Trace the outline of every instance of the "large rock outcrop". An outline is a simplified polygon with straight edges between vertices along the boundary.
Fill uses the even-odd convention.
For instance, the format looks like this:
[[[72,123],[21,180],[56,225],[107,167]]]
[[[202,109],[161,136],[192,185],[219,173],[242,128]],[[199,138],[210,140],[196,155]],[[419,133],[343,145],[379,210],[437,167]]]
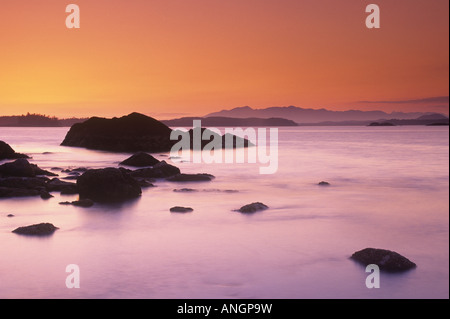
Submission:
[[[97,202],[102,202],[106,203],[111,202],[120,202],[139,197],[142,192],[140,185],[135,179],[130,176],[127,170],[119,168],[107,168],[103,169],[93,169],[87,171],[77,179],[77,188],[79,193],[80,199],[90,199]]]
[[[10,163],[6,163],[0,166],[0,177],[7,177],[11,176],[20,177],[35,177],[40,175],[45,176],[58,176],[58,175],[40,168],[36,164],[31,164],[25,159],[18,159],[15,161]]]
[[[10,145],[3,141],[0,141],[0,160],[10,159],[29,158],[28,156],[23,154],[17,153],[12,149]]]
[[[110,119],[94,117],[82,123],[74,124],[69,131],[61,145],[66,146],[83,147],[89,149],[102,150],[114,152],[136,152],[140,151],[151,152],[160,152],[169,151],[174,143],[170,139],[171,129],[164,124],[150,117],[137,113],[132,113],[124,117]]]
[[[178,139],[174,140],[170,139],[172,131],[168,126],[153,118],[137,113],[132,113],[120,118],[114,118],[110,119],[94,117],[82,123],[74,124],[69,131],[61,145],[114,152],[126,152],[130,153],[139,152],[166,152],[171,151],[172,147],[181,140],[190,144],[188,148],[194,148],[194,137],[196,136],[193,129],[187,132],[178,132]],[[212,141],[220,141],[223,148],[228,147],[232,148],[254,146],[249,140],[228,134],[222,136],[209,130],[205,132],[210,134],[211,138],[208,140],[201,140],[204,134],[206,129],[201,127],[200,142],[202,148]],[[231,141],[230,145],[226,145],[226,141]]]
[[[5,177],[0,179],[0,198],[26,197],[33,196],[40,196],[44,199],[48,199],[52,197],[47,186],[48,179],[44,177]]]

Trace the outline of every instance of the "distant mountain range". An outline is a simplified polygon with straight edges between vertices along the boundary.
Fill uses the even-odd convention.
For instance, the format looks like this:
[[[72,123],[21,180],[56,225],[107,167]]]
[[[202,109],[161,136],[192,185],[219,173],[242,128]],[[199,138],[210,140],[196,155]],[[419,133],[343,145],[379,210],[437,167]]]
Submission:
[[[194,120],[201,120],[202,127],[273,127],[296,126],[364,126],[376,122],[381,124],[389,122],[394,125],[448,125],[449,118],[443,114],[427,112],[426,113],[414,112],[408,113],[398,112],[388,113],[381,111],[360,111],[356,110],[344,111],[332,111],[324,109],[317,110],[313,109],[305,109],[292,106],[288,107],[274,107],[263,109],[253,109],[249,107],[241,107],[230,110],[226,110],[209,114],[203,117],[186,117],[175,119],[160,121],[170,127],[192,127]],[[78,118],[60,119],[45,115],[29,113],[25,115],[15,116],[0,116],[0,126],[7,127],[70,127],[74,124],[86,121],[89,118]]]
[[[430,116],[436,113],[426,112],[409,112],[411,113],[397,112],[388,113],[381,111],[362,111],[358,110],[338,111],[333,111],[325,109],[307,109],[293,106],[283,107],[271,107],[263,109],[254,109],[247,106],[234,108],[230,110],[224,110],[208,114],[204,116],[205,118],[214,117],[243,118],[282,118],[291,120],[299,124],[306,124],[331,122],[372,121],[378,121],[394,119],[403,120],[409,120],[416,119],[422,116]]]
[[[192,127],[194,120],[201,120],[202,127],[272,127],[295,126],[299,125],[293,121],[281,118],[270,118],[266,119],[258,118],[240,118],[218,117],[183,117],[183,118],[168,120],[162,120],[163,123],[171,127]]]

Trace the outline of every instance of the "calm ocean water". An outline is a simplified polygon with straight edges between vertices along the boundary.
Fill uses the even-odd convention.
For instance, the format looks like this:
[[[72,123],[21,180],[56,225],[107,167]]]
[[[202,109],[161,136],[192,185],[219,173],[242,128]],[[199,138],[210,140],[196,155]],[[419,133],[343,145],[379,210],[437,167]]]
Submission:
[[[56,196],[47,201],[38,198],[0,199],[0,298],[442,298],[449,298],[449,127],[411,127],[313,127],[283,128],[279,130],[279,169],[275,175],[259,175],[259,164],[199,164],[179,160],[173,163],[186,173],[212,173],[217,179],[207,183],[183,183],[156,182],[157,187],[145,189],[140,199],[119,205],[97,205],[88,209],[58,205],[60,201],[75,200],[77,196]],[[94,151],[59,146],[69,128],[0,128],[0,139],[8,143],[18,152],[30,154],[34,163],[45,169],[56,167],[114,167],[130,155]],[[382,248],[396,251],[418,264],[417,269],[401,274],[381,274],[381,286],[378,290],[365,287],[366,269],[348,259],[352,253],[367,247]],[[16,227],[48,221],[60,228],[53,236],[45,238],[29,238],[10,233]],[[68,289],[65,284],[67,264],[77,264],[80,269],[80,289]],[[231,211],[256,200],[270,206],[269,210],[248,216]],[[169,207],[188,206],[195,208],[191,214],[170,214]],[[192,193],[177,193],[172,190],[183,187],[194,188],[200,191]],[[316,184],[322,180],[330,182],[331,187],[320,187]],[[154,157],[171,161],[159,153]]]

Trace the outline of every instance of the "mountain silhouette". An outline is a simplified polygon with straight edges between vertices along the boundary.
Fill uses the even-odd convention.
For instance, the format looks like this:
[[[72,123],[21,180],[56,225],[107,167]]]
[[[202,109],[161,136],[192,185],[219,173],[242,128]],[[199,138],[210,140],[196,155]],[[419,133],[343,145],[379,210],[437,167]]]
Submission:
[[[239,107],[229,110],[224,110],[205,115],[205,117],[220,117],[243,118],[281,118],[288,119],[300,124],[305,123],[333,122],[352,121],[377,121],[385,119],[416,119],[421,116],[428,116],[436,113],[428,112],[409,112],[411,113],[397,112],[387,113],[383,111],[363,111],[359,110],[337,111],[333,111],[325,109],[307,109],[294,106],[282,107],[272,107],[261,109],[254,109],[248,106]]]

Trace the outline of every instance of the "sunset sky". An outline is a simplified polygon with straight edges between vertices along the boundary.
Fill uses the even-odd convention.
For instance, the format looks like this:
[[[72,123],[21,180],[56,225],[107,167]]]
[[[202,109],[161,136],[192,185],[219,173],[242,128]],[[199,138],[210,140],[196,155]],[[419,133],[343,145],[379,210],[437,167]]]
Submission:
[[[340,110],[354,109],[394,111],[430,111],[448,114],[449,76],[449,0],[443,0],[207,0],[27,0],[0,0],[0,115],[13,115],[34,112],[64,117],[79,116],[120,116],[135,111],[144,113],[161,119],[192,115],[202,115],[219,110],[248,105],[254,108],[295,105],[301,107]],[[381,10],[381,29],[367,29],[365,6],[371,3],[377,3]],[[67,29],[65,7],[71,3],[79,5],[81,12],[81,29]]]

